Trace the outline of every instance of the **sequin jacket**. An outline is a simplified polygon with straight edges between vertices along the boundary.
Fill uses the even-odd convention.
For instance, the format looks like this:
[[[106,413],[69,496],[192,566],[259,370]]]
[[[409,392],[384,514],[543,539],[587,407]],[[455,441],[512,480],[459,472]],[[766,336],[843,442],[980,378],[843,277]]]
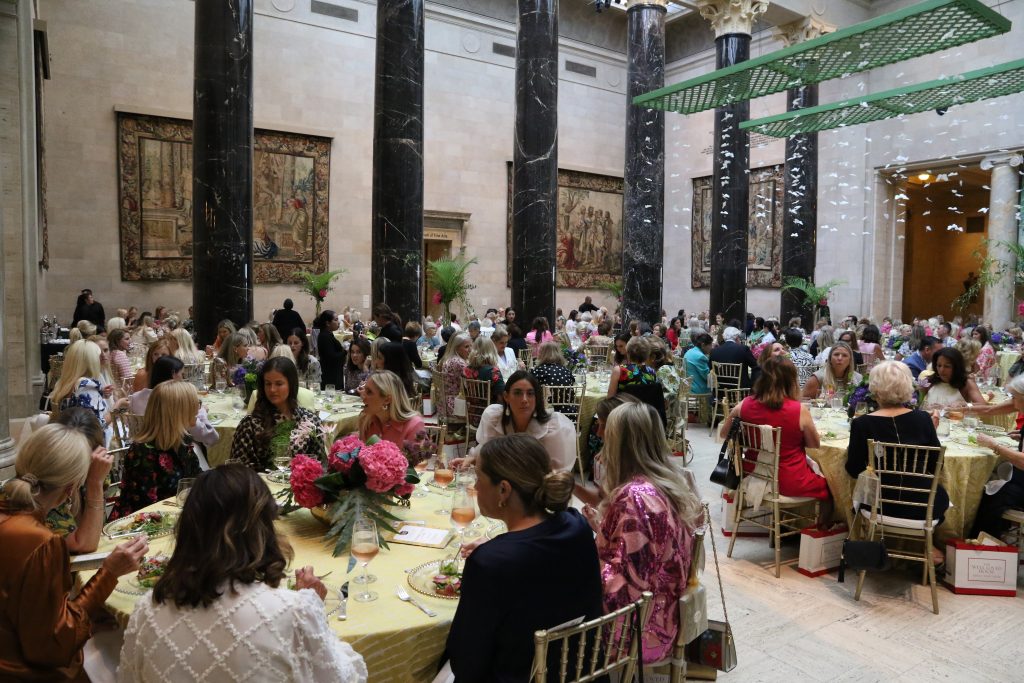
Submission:
[[[652,613],[644,633],[643,660],[648,663],[659,661],[670,655],[679,627],[678,601],[686,584],[692,551],[693,533],[679,520],[668,499],[653,484],[638,476],[614,492],[604,514],[597,538],[606,612],[613,611],[639,599],[643,591],[651,591],[654,595]]]

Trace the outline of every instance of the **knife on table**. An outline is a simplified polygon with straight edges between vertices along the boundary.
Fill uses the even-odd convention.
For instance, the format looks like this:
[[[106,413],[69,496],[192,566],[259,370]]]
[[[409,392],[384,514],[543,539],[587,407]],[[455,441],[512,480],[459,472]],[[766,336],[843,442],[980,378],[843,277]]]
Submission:
[[[339,621],[343,621],[347,619],[347,602],[349,591],[349,581],[345,581],[342,585],[339,591],[340,606],[338,607],[337,618]]]

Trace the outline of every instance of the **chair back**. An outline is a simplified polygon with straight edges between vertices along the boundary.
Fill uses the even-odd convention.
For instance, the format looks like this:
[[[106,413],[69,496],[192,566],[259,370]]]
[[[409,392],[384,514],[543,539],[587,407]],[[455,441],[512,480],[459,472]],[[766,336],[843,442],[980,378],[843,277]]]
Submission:
[[[517,353],[518,360],[522,362],[527,370],[530,370],[535,364],[535,359],[530,348],[520,349]]]
[[[874,520],[878,514],[883,514],[886,503],[925,508],[926,527],[931,528],[934,500],[944,461],[945,446],[933,447],[881,442],[868,439],[869,459],[879,479],[878,505],[873,506],[871,514]],[[927,494],[927,503],[916,500]]]
[[[433,424],[426,424],[422,427],[430,442],[431,452],[435,455],[441,453],[444,447],[447,434],[447,426],[442,424],[437,425]]]
[[[571,421],[579,434],[579,421],[582,410],[582,404],[586,388],[585,381],[571,385],[555,386],[543,386],[545,404],[548,409],[561,413]]]
[[[49,359],[49,370],[47,374],[47,389],[52,390],[55,386],[61,377],[64,359],[63,354],[52,354]]]
[[[589,365],[596,365],[607,364],[609,361],[611,346],[607,345],[593,345],[585,344],[582,348],[587,359]]]
[[[462,390],[466,405],[466,421],[468,425],[475,428],[479,425],[483,412],[491,403],[492,382],[488,380],[475,380],[462,377]]]
[[[713,360],[711,372],[715,379],[714,386],[720,390],[732,388],[739,388],[741,385],[741,381],[743,365],[740,363],[721,363]]]
[[[663,427],[667,425],[667,417],[666,406],[663,391],[663,385],[659,382],[641,384],[619,385],[618,391],[623,393],[632,395],[656,409],[663,423]]]
[[[596,619],[576,625],[536,631],[534,636],[535,650],[531,679],[535,683],[546,683],[550,681],[582,683],[602,678],[613,672],[622,672],[618,680],[631,681],[638,662],[638,645],[634,620],[638,618],[642,628],[646,622],[650,611],[653,594],[645,590],[640,599],[628,605]],[[548,651],[554,643],[560,645],[560,654],[557,671],[548,671]]]
[[[778,469],[781,445],[781,428],[755,424],[741,421],[739,433],[737,437],[738,443],[733,449],[734,466],[740,477],[740,486],[743,486],[746,480],[765,482],[765,498],[773,498],[778,496]],[[744,469],[744,454],[755,455],[757,464],[749,472]],[[746,461],[753,462],[752,458]],[[752,485],[747,483],[748,488]]]
[[[438,422],[441,424],[446,424],[448,419],[447,410],[447,396],[443,374],[437,369],[431,368],[432,385],[434,394],[434,404]]]

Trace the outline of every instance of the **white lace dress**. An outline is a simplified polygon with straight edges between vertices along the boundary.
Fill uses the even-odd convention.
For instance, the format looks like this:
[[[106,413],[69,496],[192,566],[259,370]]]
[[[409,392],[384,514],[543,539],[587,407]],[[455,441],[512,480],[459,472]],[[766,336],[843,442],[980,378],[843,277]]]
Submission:
[[[331,631],[327,623],[322,602],[312,590],[273,589],[261,583],[237,586],[237,595],[227,591],[209,608],[179,609],[170,603],[156,605],[149,594],[139,601],[126,629],[118,677],[120,682],[196,682],[243,681],[247,683],[325,681],[341,683],[365,683],[367,671],[363,658]]]

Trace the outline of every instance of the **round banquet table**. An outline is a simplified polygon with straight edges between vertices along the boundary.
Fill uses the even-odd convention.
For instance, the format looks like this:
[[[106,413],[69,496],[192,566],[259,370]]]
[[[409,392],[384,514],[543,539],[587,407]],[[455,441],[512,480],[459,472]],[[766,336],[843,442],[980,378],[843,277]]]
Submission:
[[[210,465],[214,467],[223,463],[229,459],[233,435],[240,421],[246,414],[244,410],[235,408],[238,393],[236,389],[230,389],[223,395],[211,392],[201,398],[211,422],[221,436],[218,443],[208,448],[207,459]],[[328,404],[321,393],[316,398],[315,406],[325,424],[335,424],[334,436],[339,437],[358,430],[358,419],[363,406],[360,397],[346,394],[337,394],[333,403]]]
[[[950,498],[951,507],[947,510],[943,524],[936,529],[936,538],[943,542],[950,538],[965,538],[970,532],[987,481],[999,458],[988,449],[968,444],[965,430],[958,425],[952,428],[949,436],[940,438],[946,449],[941,481]],[[837,513],[845,513],[847,522],[852,525],[852,493],[856,480],[850,477],[845,469],[849,439],[849,424],[844,412],[840,414],[826,409],[815,423],[821,437],[821,446],[816,449],[808,449],[807,453],[818,465],[834,497]],[[1017,446],[1007,437],[998,437],[1008,445]]]
[[[1021,358],[1021,353],[1017,351],[999,351],[997,355],[999,370],[999,377],[1000,383],[1003,387],[1009,379],[1009,371],[1012,365]]]
[[[598,403],[607,396],[609,381],[608,377],[597,373],[588,373],[586,388],[581,407],[581,413],[579,417],[579,452],[582,458],[587,452],[588,438],[595,416]]]
[[[408,584],[406,570],[451,554],[456,546],[454,541],[445,549],[440,549],[393,543],[370,563],[369,572],[378,578],[369,588],[378,594],[378,600],[366,603],[356,601],[354,597],[361,589],[361,584],[350,583],[346,622],[332,616],[328,617],[329,625],[338,637],[349,643],[366,661],[370,681],[381,683],[430,682],[436,674],[458,601],[423,595],[413,590]],[[322,540],[326,527],[312,517],[308,510],[302,509],[281,518],[276,525],[295,551],[289,571],[311,564],[319,576],[331,572],[324,580],[329,590],[327,611],[336,600],[338,588],[344,581],[350,556],[332,557],[330,546]],[[391,508],[402,519],[423,521],[431,527],[450,528],[448,517],[434,514],[452,495],[430,486],[430,494],[424,498],[411,498],[411,508]],[[115,590],[105,604],[121,626],[125,626],[138,600],[145,598]],[[395,588],[401,584],[414,598],[437,613],[436,617],[429,617],[411,604],[404,604],[396,597]],[[150,555],[172,553],[174,544],[173,534],[150,540]],[[148,507],[143,511],[178,511],[171,499]],[[122,539],[112,540],[102,537],[98,551],[108,551]],[[354,578],[362,569],[357,565],[350,576]],[[282,487],[269,482],[269,487],[275,492]],[[83,572],[83,583],[94,572]],[[119,586],[123,585],[130,576],[121,578]]]

